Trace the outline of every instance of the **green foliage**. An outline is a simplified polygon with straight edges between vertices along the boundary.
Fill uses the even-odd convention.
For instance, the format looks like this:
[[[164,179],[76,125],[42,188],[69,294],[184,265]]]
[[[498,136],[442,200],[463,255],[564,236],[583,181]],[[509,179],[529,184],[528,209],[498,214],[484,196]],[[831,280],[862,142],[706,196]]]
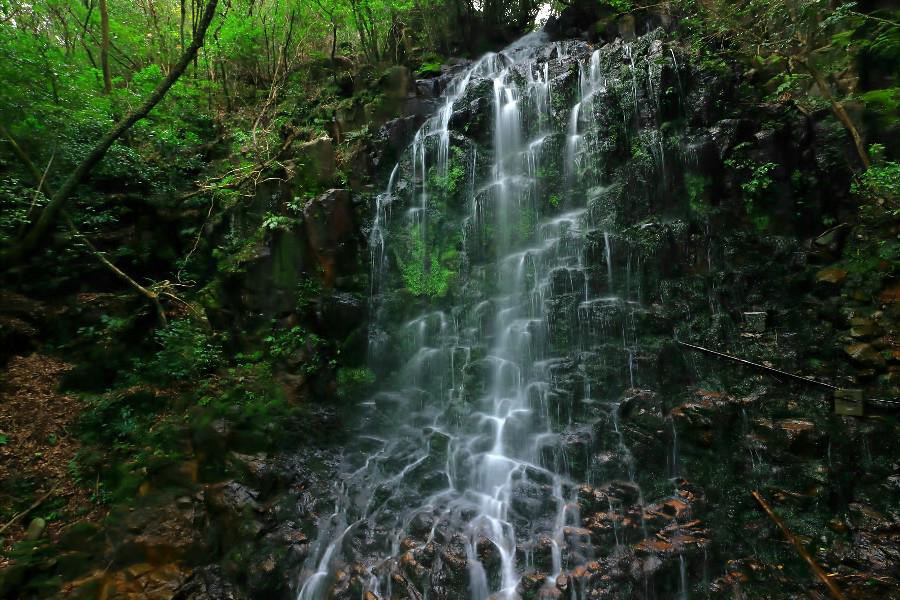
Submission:
[[[251,362],[236,365],[225,370],[219,378],[206,381],[198,391],[201,420],[207,422],[220,418],[226,418],[236,426],[251,432],[262,431],[277,418],[289,415],[292,410],[278,385],[273,385],[271,364],[264,362]]]
[[[299,221],[295,218],[284,215],[278,215],[271,213],[266,213],[263,218],[261,226],[263,230],[270,231],[290,231]]]
[[[749,161],[742,164],[744,169],[749,169],[749,178],[741,184],[741,188],[745,195],[754,199],[760,199],[764,193],[768,191],[773,182],[770,173],[778,166],[774,163],[770,162],[759,164],[755,164]],[[727,165],[730,161],[725,161]]]
[[[303,313],[312,306],[316,298],[320,297],[322,293],[322,289],[321,282],[317,279],[310,277],[306,277],[297,285],[297,299],[295,305],[298,313]]]
[[[560,177],[560,173],[555,163],[548,165],[543,164],[539,166],[535,175],[541,181],[543,186],[548,189],[551,189],[557,185]]]
[[[446,175],[440,175],[435,167],[429,168],[429,186],[433,189],[441,193],[448,195],[452,195],[457,191],[459,182],[463,179],[465,172],[464,168],[460,164],[451,163],[448,167]]]
[[[526,207],[523,207],[517,210],[517,218],[515,232],[517,239],[522,240],[528,240],[532,235],[534,233],[537,222],[537,217],[534,210]]]
[[[346,367],[338,369],[337,374],[337,394],[340,399],[344,400],[357,399],[365,396],[368,391],[375,382],[376,378],[374,373],[371,369],[364,367]]]
[[[848,272],[847,284],[850,288],[873,298],[880,290],[885,280],[897,271],[900,260],[900,244],[895,240],[881,240],[874,242],[868,238],[863,241],[858,241],[847,248],[844,253],[844,257],[841,264]]]
[[[787,95],[803,86],[808,86],[812,78],[807,74],[801,73],[779,72],[769,81],[769,86],[774,88],[773,92],[766,97],[771,101],[776,101],[781,99]],[[767,65],[778,64],[782,59],[776,56],[774,60],[765,61]]]
[[[113,348],[119,341],[121,336],[130,325],[132,320],[124,317],[106,314],[101,314],[98,323],[81,327],[77,330],[78,336],[92,344],[107,349]]]
[[[653,142],[648,132],[641,131],[638,136],[632,139],[631,146],[631,157],[634,162],[642,164],[649,164],[652,162],[653,158],[648,149]]]
[[[463,152],[461,148],[457,147],[453,147],[448,163],[446,174],[441,175],[435,167],[429,168],[429,186],[445,196],[451,196],[456,193],[460,182],[464,179],[466,172],[463,163]]]
[[[442,249],[437,245],[427,250],[420,227],[410,233],[409,254],[406,259],[397,254],[397,261],[407,290],[415,296],[426,296],[432,298],[439,298],[446,295],[452,282],[455,278],[456,272],[453,267],[456,263],[457,255],[455,248],[449,247]]]
[[[212,257],[218,261],[217,268],[218,272],[225,274],[232,273],[240,273],[248,262],[257,257],[263,238],[263,234],[266,230],[261,227],[259,229],[260,234],[246,239],[237,236],[227,239],[227,243],[222,247],[212,248],[211,253]]]
[[[689,207],[692,213],[701,216],[708,214],[710,210],[710,206],[704,201],[706,190],[710,183],[709,179],[704,176],[688,172],[685,176],[685,189],[688,195]]]
[[[742,68],[748,76],[764,79],[765,84],[744,87],[750,101],[784,102],[800,108],[805,114],[829,106],[836,109],[853,96],[840,81],[862,64],[873,70],[892,74],[895,82],[900,56],[900,29],[896,10],[882,9],[869,14],[860,12],[857,3],[838,0],[794,0],[787,4],[765,0],[711,0],[699,3],[688,0],[679,0],[684,15],[679,28],[697,55],[725,58]],[[896,93],[893,85],[883,89],[866,90],[860,97],[873,112],[880,113],[889,121],[896,111]],[[841,124],[849,130],[857,129],[858,125],[842,120]],[[761,97],[759,89],[764,89],[768,93]]]
[[[725,159],[724,164],[728,167],[737,171],[743,177],[740,186],[743,193],[744,204],[748,217],[758,231],[764,231],[768,229],[770,220],[766,210],[769,191],[774,182],[772,175],[773,171],[777,168],[777,164],[771,162],[763,163],[757,163],[749,159],[741,158],[745,146],[740,145],[735,148],[735,158]]]
[[[319,370],[322,366],[322,358],[320,354],[324,341],[318,335],[309,332],[301,326],[294,326],[287,329],[275,329],[263,339],[268,354],[274,361],[283,361],[294,358],[297,354],[301,360],[301,368],[306,374],[311,374]]]
[[[169,326],[156,332],[154,338],[160,349],[150,358],[136,361],[135,366],[137,373],[151,381],[170,382],[191,380],[210,373],[220,365],[223,359],[221,344],[212,333],[191,319],[181,319],[170,322]]]
[[[900,87],[891,87],[889,88],[872,90],[863,93],[859,95],[859,99],[866,104],[867,108],[874,110],[887,116],[892,115],[896,115],[900,107]]]
[[[158,406],[153,395],[148,393],[131,391],[132,390],[116,390],[97,396],[85,396],[86,408],[78,423],[82,431],[82,438],[86,441],[102,444],[116,450],[127,449],[142,442],[142,435],[149,427],[151,422],[155,419]]]
[[[598,0],[598,3],[602,6],[608,7],[617,13],[626,13],[634,9],[631,0]]]
[[[443,61],[439,56],[431,55],[426,58],[416,72],[417,76],[423,78],[439,76],[441,73],[441,69]]]
[[[858,219],[853,233],[844,249],[841,265],[848,271],[848,286],[856,293],[873,297],[881,290],[884,282],[900,274],[900,241],[893,230],[897,218],[900,214],[900,164],[882,160],[883,147],[870,147],[870,153],[878,162],[857,177],[851,184],[851,190],[860,200]]]
[[[895,211],[895,215],[900,213],[900,163],[894,162],[886,162],[882,164],[874,165],[860,175],[851,185],[851,191],[865,200],[881,200],[890,208]]]
[[[10,175],[5,177],[0,177],[0,243],[8,242],[15,238],[21,230],[30,220],[29,213],[38,210],[46,204],[47,200],[46,196],[23,184],[17,176]]]

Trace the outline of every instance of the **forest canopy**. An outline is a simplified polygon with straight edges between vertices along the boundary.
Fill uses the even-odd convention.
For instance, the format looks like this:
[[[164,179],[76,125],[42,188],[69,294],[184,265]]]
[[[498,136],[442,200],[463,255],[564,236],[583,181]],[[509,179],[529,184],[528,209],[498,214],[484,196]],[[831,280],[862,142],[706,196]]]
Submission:
[[[189,175],[197,168],[195,147],[213,140],[225,121],[243,121],[249,142],[240,146],[263,157],[280,133],[279,100],[286,85],[300,91],[295,109],[314,128],[329,120],[330,100],[358,92],[387,64],[408,64],[425,74],[438,70],[445,56],[473,54],[515,37],[533,26],[539,5],[532,0],[518,2],[443,0],[230,0],[223,2],[156,0],[51,0],[24,2],[0,1],[0,80],[0,123],[4,140],[18,148],[18,162],[28,163],[29,179],[41,179],[41,193],[32,196],[25,192],[39,182],[9,176],[3,180],[0,198],[4,208],[0,230],[4,247],[23,235],[31,242],[6,257],[18,262],[45,236],[63,203],[48,199],[48,190],[63,187],[57,194],[68,197],[94,165],[93,180],[124,178],[160,191],[167,187],[161,171],[173,164]],[[170,78],[168,96],[148,117],[135,114],[163,81]],[[90,152],[116,122],[130,122],[93,161]],[[197,47],[188,60],[186,77],[174,72],[195,39]],[[84,169],[76,182],[61,175]],[[25,232],[39,213],[38,231]],[[207,11],[212,20],[203,24]]]

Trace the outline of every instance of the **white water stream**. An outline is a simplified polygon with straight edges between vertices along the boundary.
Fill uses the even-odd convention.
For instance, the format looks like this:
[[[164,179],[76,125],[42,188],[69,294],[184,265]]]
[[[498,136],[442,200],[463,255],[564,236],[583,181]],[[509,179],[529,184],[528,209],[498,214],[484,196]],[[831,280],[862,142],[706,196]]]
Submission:
[[[565,297],[585,320],[614,311],[625,312],[636,302],[615,296],[614,282],[626,288],[626,276],[613,267],[614,242],[610,233],[592,225],[586,199],[575,194],[580,163],[592,149],[583,127],[594,119],[592,97],[602,92],[607,80],[596,51],[578,64],[578,93],[565,124],[554,118],[554,91],[549,68],[551,61],[573,63],[560,46],[546,43],[539,33],[528,36],[500,53],[486,55],[454,79],[444,94],[444,105],[416,133],[405,168],[395,167],[385,191],[378,196],[371,238],[374,319],[386,318],[379,302],[390,269],[392,220],[400,218],[406,227],[421,228],[424,243],[434,234],[430,220],[432,196],[427,183],[430,173],[446,178],[452,159],[451,119],[471,86],[488,80],[494,92],[489,165],[472,148],[467,155],[465,216],[459,225],[464,249],[454,295],[460,300],[448,309],[429,308],[390,336],[375,327],[370,350],[376,356],[395,351],[406,357],[393,386],[358,405],[366,434],[348,455],[334,512],[324,520],[299,585],[298,600],[327,599],[339,569],[364,568],[365,592],[388,599],[395,590],[390,567],[413,544],[458,541],[466,550],[469,599],[518,598],[517,589],[543,543],[551,548],[546,583],[550,586],[565,569],[591,559],[591,545],[582,528],[576,495],[592,458],[569,453],[561,437],[594,435],[577,421],[585,406],[611,399],[588,376],[580,395],[560,388],[557,372],[585,342],[554,339],[554,331],[562,327],[548,308],[554,300]],[[619,331],[599,332],[613,340],[626,358],[619,366],[627,385],[635,380],[632,324],[625,318]],[[565,210],[542,209],[541,170],[561,163],[565,184],[553,196]],[[617,477],[634,479],[634,464],[625,446]],[[596,269],[586,268],[590,234],[602,260]],[[533,226],[525,238],[517,232],[523,215],[533,215]],[[472,248],[488,240],[493,256],[476,256]],[[547,156],[548,139],[561,141],[552,148],[565,156]],[[406,212],[391,213],[404,194]],[[611,437],[619,434],[613,406]],[[635,65],[629,48],[626,52],[632,71]]]

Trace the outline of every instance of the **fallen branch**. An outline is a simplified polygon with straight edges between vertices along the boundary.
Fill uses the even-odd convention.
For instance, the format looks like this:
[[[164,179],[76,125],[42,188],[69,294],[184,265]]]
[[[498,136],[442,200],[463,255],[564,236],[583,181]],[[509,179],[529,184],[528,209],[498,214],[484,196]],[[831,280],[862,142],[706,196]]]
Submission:
[[[62,212],[67,226],[75,237],[82,241],[90,253],[96,257],[99,261],[116,275],[120,279],[136,290],[140,294],[146,297],[153,305],[156,312],[161,327],[166,328],[168,324],[164,309],[159,300],[159,294],[152,290],[148,289],[143,286],[120,269],[107,259],[103,252],[99,251],[84,234],[79,231],[66,212]]]
[[[79,231],[65,210],[61,210],[62,214],[67,226],[74,236],[82,241],[89,251],[93,255],[105,266],[113,272],[116,276],[149,300],[154,305],[160,324],[164,329],[167,325],[167,321],[164,310],[159,299],[159,293],[144,287],[108,260],[104,254],[96,248],[84,234]],[[25,151],[21,148],[8,130],[0,122],[0,133],[7,139],[17,156],[35,180],[37,185],[36,192],[43,192],[48,198],[54,194],[46,182],[46,171],[42,175]]]
[[[8,528],[20,519],[37,508],[54,492],[60,487],[61,482],[57,482],[51,489],[36,500],[31,506],[15,515],[0,528],[0,535]]]
[[[223,190],[237,190],[250,180],[253,179],[254,185],[258,184],[260,175],[269,167],[276,162],[281,155],[287,150],[296,138],[299,132],[291,131],[286,138],[284,142],[274,156],[252,168],[249,172],[223,185],[211,185],[213,182],[220,181],[240,171],[242,169],[234,169],[220,176],[207,180],[206,184],[195,190],[183,194],[177,198],[177,203],[180,204],[191,198],[205,193]]]
[[[795,536],[791,532],[781,518],[776,515],[771,507],[758,491],[752,491],[751,493],[754,498],[760,505],[772,521],[777,525],[784,535],[791,543],[795,549],[808,565],[820,581],[827,587],[833,598],[837,600],[848,600],[837,586],[828,576],[808,552],[801,541]]]
[[[33,195],[31,203],[23,221],[19,229],[19,234],[24,233],[26,222],[31,219],[34,209],[37,205],[38,199],[43,191],[45,180],[55,157],[55,150],[49,160],[43,172]]]

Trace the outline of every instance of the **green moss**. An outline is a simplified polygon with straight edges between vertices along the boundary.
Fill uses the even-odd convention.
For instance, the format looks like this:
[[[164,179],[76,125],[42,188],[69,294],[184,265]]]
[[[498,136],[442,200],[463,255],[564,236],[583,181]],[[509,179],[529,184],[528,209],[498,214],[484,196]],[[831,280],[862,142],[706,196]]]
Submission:
[[[303,249],[299,236],[289,232],[285,232],[276,236],[272,251],[272,277],[275,288],[289,290],[296,286],[300,277],[297,265],[301,264]]]
[[[423,65],[415,72],[420,77],[436,77],[441,74],[441,61],[437,59],[432,59],[428,61],[421,64]]]
[[[457,191],[459,182],[463,179],[465,172],[464,168],[458,163],[452,161],[445,175],[439,175],[436,169],[432,167],[429,171],[429,186],[433,189],[446,194],[452,195]]]
[[[518,211],[518,219],[516,225],[516,234],[519,240],[526,240],[530,238],[534,232],[537,219],[534,211],[527,208],[523,208]]]
[[[464,152],[462,148],[456,146],[452,147],[448,161],[447,170],[445,174],[439,174],[435,167],[430,168],[428,174],[428,185],[431,191],[438,194],[441,200],[445,200],[454,195],[460,189],[459,185],[464,179],[466,174],[466,170],[464,166]]]
[[[704,201],[706,190],[709,185],[710,181],[707,177],[700,175],[689,173],[685,175],[685,189],[688,196],[690,211],[694,214],[700,216],[704,216],[708,214],[710,210],[710,206]]]
[[[375,382],[376,379],[375,374],[372,370],[366,367],[347,367],[337,370],[337,394],[340,399],[345,400],[364,396]]]
[[[456,276],[455,266],[458,253],[454,247],[444,247],[436,246],[427,250],[420,228],[412,231],[409,247],[409,254],[405,259],[398,254],[396,256],[406,289],[415,296],[425,296],[433,298],[439,298],[446,295],[452,282]]]
[[[735,147],[735,157],[724,160],[725,166],[736,171],[741,177],[740,186],[747,216],[758,232],[763,232],[769,229],[770,222],[767,205],[771,189],[774,183],[773,173],[777,166],[774,162],[759,163],[745,157],[746,145],[742,144]]]

